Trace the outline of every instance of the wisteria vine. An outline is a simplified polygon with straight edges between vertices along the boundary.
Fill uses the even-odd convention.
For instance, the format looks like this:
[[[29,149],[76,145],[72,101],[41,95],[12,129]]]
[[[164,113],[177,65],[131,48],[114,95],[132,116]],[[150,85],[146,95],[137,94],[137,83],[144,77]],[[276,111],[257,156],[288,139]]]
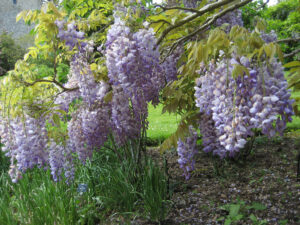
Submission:
[[[28,169],[36,166],[50,169],[54,180],[58,181],[63,176],[69,180],[74,177],[74,156],[84,163],[92,154],[95,149],[100,149],[111,136],[118,147],[122,147],[130,139],[136,139],[141,136],[141,132],[147,128],[148,103],[157,104],[160,90],[164,84],[164,76],[159,62],[160,52],[153,49],[156,42],[154,32],[150,29],[141,29],[134,33],[126,26],[124,21],[115,12],[115,22],[108,31],[105,53],[109,82],[96,80],[89,64],[89,59],[94,50],[94,43],[83,41],[85,34],[79,31],[74,23],[68,24],[64,21],[55,21],[58,29],[58,38],[71,50],[75,51],[70,64],[70,72],[65,87],[74,90],[62,92],[55,100],[53,113],[34,118],[25,113],[24,118],[18,118],[9,120],[4,118],[1,127],[1,141],[6,146],[2,149],[11,157],[11,168],[9,173],[14,183],[21,178],[23,173]],[[55,124],[52,117],[56,110],[62,110],[70,114],[71,118],[67,123],[67,130],[68,134],[66,139],[58,142],[49,137],[46,127],[46,121]],[[77,105],[70,110],[70,106],[76,99]],[[104,98],[111,94],[111,101]]]
[[[95,48],[94,43],[85,40],[85,33],[79,31],[74,23],[67,23],[61,19],[55,22],[58,29],[57,37],[71,50],[76,53],[71,58],[68,82],[63,86],[67,89],[54,100],[54,110],[49,114],[34,116],[24,113],[18,118],[1,117],[2,122],[0,127],[1,141],[4,145],[3,150],[12,158],[9,173],[14,183],[21,179],[23,173],[35,166],[46,169],[50,168],[53,180],[58,182],[63,176],[68,180],[73,179],[75,172],[74,162],[77,158],[83,163],[92,156],[94,150],[100,149],[109,140],[115,143],[117,149],[125,146],[128,140],[142,138],[143,131],[147,129],[148,103],[151,102],[155,105],[159,103],[159,92],[166,84],[178,79],[177,74],[177,63],[184,50],[180,47],[161,64],[159,48],[153,30],[144,28],[134,32],[120,16],[121,12],[114,12],[114,23],[108,30],[104,53],[108,73],[106,81],[96,79],[90,65],[90,60]],[[253,129],[261,129],[263,134],[272,137],[277,133],[282,134],[288,121],[291,121],[293,113],[292,104],[281,64],[275,60],[260,63],[254,62],[245,57],[238,57],[233,53],[231,58],[225,57],[223,52],[216,61],[212,61],[206,66],[201,64],[200,76],[196,81],[195,93],[196,103],[201,115],[198,122],[201,133],[204,152],[211,152],[221,158],[233,157],[244,148],[249,138],[254,135]],[[195,166],[195,161],[194,157],[197,152],[197,132],[190,126],[188,138],[178,141],[178,162],[184,173],[185,178],[189,179]],[[55,112],[61,110],[70,116],[67,126],[67,137],[60,141],[54,140],[50,137],[46,128],[46,123],[55,124],[54,117]],[[230,26],[226,29],[227,33],[231,26],[238,25],[242,26],[241,12],[236,10],[218,19],[214,24],[220,26],[227,22]],[[236,77],[231,77],[236,66],[243,66],[249,73],[245,72]],[[268,34],[262,33],[262,39],[267,43],[276,40],[274,33]],[[63,117],[61,112],[58,116]]]

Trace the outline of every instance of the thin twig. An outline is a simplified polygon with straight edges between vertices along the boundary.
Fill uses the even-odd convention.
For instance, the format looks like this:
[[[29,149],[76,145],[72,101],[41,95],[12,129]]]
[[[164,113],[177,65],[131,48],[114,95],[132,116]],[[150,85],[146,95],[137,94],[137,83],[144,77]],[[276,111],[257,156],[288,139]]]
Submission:
[[[96,34],[99,33],[103,33],[103,31],[111,25],[115,23],[112,21],[110,22],[101,28],[99,28],[101,29],[95,32]]]
[[[54,79],[54,80],[53,80],[40,79],[36,80],[33,82],[20,81],[23,83],[27,86],[32,86],[36,84],[37,83],[52,83],[58,86],[65,91],[73,91],[79,89],[79,87],[72,88],[68,88],[64,87],[61,83]]]
[[[258,8],[255,10],[260,10],[260,9],[265,7],[269,2],[269,0],[267,0],[261,5],[262,6]]]
[[[278,40],[276,41],[277,43],[286,42],[298,42],[300,39],[300,37],[296,38],[290,38]]]
[[[292,88],[293,87],[298,85],[299,83],[300,85],[300,81],[297,81],[297,82],[290,84],[289,83],[288,89]]]
[[[159,7],[163,9],[163,11],[172,10],[177,9],[185,11],[189,11],[194,13],[198,13],[200,12],[196,9],[192,8],[178,7],[179,6],[171,7],[167,7],[160,5],[156,5],[153,7]]]
[[[161,19],[156,21],[152,21],[151,20],[150,25],[152,24],[161,22],[166,23],[169,25],[171,25],[171,23],[163,19]]]
[[[290,57],[295,55],[300,52],[300,48],[298,49],[297,49],[293,51],[290,53],[284,55],[284,58]]]

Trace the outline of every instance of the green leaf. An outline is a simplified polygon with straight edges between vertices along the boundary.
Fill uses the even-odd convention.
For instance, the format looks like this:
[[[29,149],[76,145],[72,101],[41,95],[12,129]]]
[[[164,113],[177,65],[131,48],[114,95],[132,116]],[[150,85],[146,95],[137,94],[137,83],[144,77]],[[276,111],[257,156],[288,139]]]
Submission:
[[[254,222],[257,222],[258,221],[254,214],[252,214],[248,217]]]
[[[225,211],[229,211],[229,205],[222,205],[224,206],[219,206],[218,208]]]
[[[271,43],[267,45],[264,45],[264,50],[266,54],[266,55],[271,61],[274,57],[276,52],[276,45],[275,45],[272,43]]]
[[[97,71],[98,67],[99,66],[95,63],[92,63],[90,66],[91,70],[93,71]]]
[[[105,103],[108,103],[112,101],[113,93],[114,92],[110,91],[104,96],[104,99]]]
[[[225,221],[224,225],[230,225],[232,221],[231,220],[230,218],[227,218]]]
[[[278,44],[276,44],[277,48],[277,54],[279,59],[283,64],[284,58],[284,56],[280,47]]]
[[[21,11],[16,17],[16,22],[17,22],[27,14],[27,11],[23,10],[25,11]]]
[[[54,111],[56,111],[56,112],[60,113],[65,116],[67,115],[66,111],[58,109]]]
[[[177,142],[179,138],[183,139],[185,135],[188,131],[188,124],[186,122],[182,121],[181,121],[175,133],[174,133],[167,139],[161,144],[160,149],[161,154],[172,147],[177,147]]]
[[[242,76],[243,77],[245,73],[248,75],[249,75],[249,70],[245,67],[239,64],[235,64],[234,68],[232,72],[232,77],[235,79],[240,76]]]
[[[217,221],[221,221],[225,219],[225,217],[223,215],[221,218],[220,216],[217,220]]]
[[[238,215],[234,217],[234,221],[238,221],[242,219],[244,216],[242,214],[238,214]]]
[[[253,204],[251,205],[253,209],[258,210],[265,210],[267,207],[264,205],[260,203],[256,202],[253,202],[255,203],[251,203]]]
[[[261,31],[265,31],[266,29],[266,25],[267,27],[266,21],[261,18],[257,17],[255,17],[256,21],[257,22],[255,27],[255,31],[259,33]]]
[[[91,0],[89,0],[88,3],[89,6],[92,7],[93,7],[93,1]]]
[[[297,67],[300,66],[300,61],[293,61],[288,63],[287,63],[283,65],[285,68]]]
[[[240,205],[238,204],[234,204],[230,205],[229,217],[230,216],[232,218],[237,216],[239,212],[240,208]]]
[[[286,225],[288,222],[287,218],[286,220],[281,220],[279,221],[279,225]]]
[[[52,118],[53,120],[53,121],[57,127],[60,127],[60,121],[61,121],[59,116],[57,114],[53,114]]]

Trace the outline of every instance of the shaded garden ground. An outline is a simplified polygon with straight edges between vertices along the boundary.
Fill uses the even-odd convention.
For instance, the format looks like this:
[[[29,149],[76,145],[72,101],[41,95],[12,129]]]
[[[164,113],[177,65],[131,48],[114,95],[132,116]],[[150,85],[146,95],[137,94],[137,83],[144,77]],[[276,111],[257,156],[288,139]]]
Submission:
[[[223,224],[227,221],[228,225],[229,220],[237,224],[300,224],[300,182],[296,181],[297,163],[297,155],[300,151],[300,131],[288,133],[282,138],[277,137],[269,140],[265,137],[258,137],[255,142],[253,152],[245,161],[226,161],[222,164],[212,158],[208,155],[200,151],[197,157],[196,170],[190,180],[186,181],[182,175],[182,172],[177,162],[177,153],[175,149],[165,154],[168,164],[168,171],[170,178],[170,190],[173,194],[170,200],[170,210],[166,220],[162,224]],[[163,161],[162,156],[156,148],[149,149],[151,156],[161,162]],[[151,224],[150,222],[137,220],[135,224]],[[214,167],[214,163],[219,163],[218,170]]]

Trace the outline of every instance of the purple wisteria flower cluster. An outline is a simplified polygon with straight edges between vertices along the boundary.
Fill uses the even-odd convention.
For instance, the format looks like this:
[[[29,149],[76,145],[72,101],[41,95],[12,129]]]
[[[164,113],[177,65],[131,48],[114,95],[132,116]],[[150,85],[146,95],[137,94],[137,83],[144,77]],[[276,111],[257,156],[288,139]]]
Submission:
[[[181,56],[184,52],[184,50],[183,46],[178,46],[170,56],[166,57],[165,61],[161,64],[162,67],[164,72],[166,84],[167,83],[174,81],[178,79],[177,76],[178,75],[177,70],[177,65],[179,60]]]
[[[238,9],[227,13],[221,17],[217,19],[215,23],[217,27],[218,26],[223,26],[221,25],[225,24],[229,25],[225,28],[226,33],[228,33],[231,29],[233,26],[237,25],[242,27],[243,25],[242,15],[242,11]]]
[[[276,32],[273,30],[272,29],[269,33],[263,32],[260,34],[260,36],[264,42],[268,43],[272,42],[276,42],[278,39]]]
[[[189,136],[185,138],[183,142],[180,138],[177,143],[178,147],[177,146],[177,150],[179,157],[178,162],[180,166],[184,173],[182,174],[185,176],[186,180],[190,179],[191,173],[195,168],[195,160],[194,155],[198,152],[196,144],[197,144],[197,140],[198,136],[197,132],[191,125],[189,128]]]
[[[137,137],[139,137],[141,127],[140,118],[135,118],[136,116],[130,107],[129,108],[130,101],[128,97],[124,92],[121,86],[117,85],[118,86],[114,86],[112,102],[111,103],[112,107],[111,116],[111,122],[114,135],[114,138],[116,142],[119,146],[124,144],[129,139],[133,139]]]
[[[135,33],[132,33],[122,20],[115,14],[115,22],[108,31],[107,38],[105,55],[108,72],[109,83],[102,82],[96,82],[87,60],[91,47],[87,44],[83,52],[81,49],[74,57],[71,63],[71,74],[69,77],[70,86],[76,84],[79,88],[77,93],[80,97],[82,101],[77,110],[73,113],[71,121],[68,124],[68,130],[70,146],[77,154],[79,159],[83,162],[92,155],[93,150],[98,149],[103,145],[111,134],[112,134],[117,145],[120,146],[124,145],[128,139],[135,139],[139,137],[143,128],[146,128],[147,124],[146,118],[148,113],[147,108],[149,102],[158,103],[158,98],[159,92],[163,84],[163,79],[162,70],[159,64],[159,51],[153,49],[156,41],[152,30],[141,29]],[[103,99],[110,92],[112,95],[111,100],[108,102]],[[73,97],[77,96],[69,92]]]
[[[254,135],[252,131],[253,128],[261,129],[263,134],[272,137],[277,133],[282,134],[287,122],[292,120],[291,116],[293,115],[292,105],[293,101],[289,99],[290,97],[290,92],[287,88],[287,82],[284,77],[283,69],[281,64],[275,60],[271,61],[271,66],[264,65],[259,67],[252,65],[246,57],[241,58],[223,59],[216,63],[211,63],[208,67],[204,75],[197,79],[195,88],[196,106],[199,107],[202,114],[200,121],[200,128],[203,139],[204,151],[219,155],[221,158],[228,157],[234,157],[240,150],[244,148],[247,142],[247,138]],[[235,78],[230,75],[237,64],[248,69],[249,74],[245,73]]]
[[[67,24],[63,21],[56,21],[59,31],[58,36],[70,49],[76,51],[71,60],[68,82],[63,86],[68,89],[55,99],[53,112],[46,116],[42,115],[37,119],[27,115],[10,120],[3,120],[0,130],[2,141],[5,145],[4,149],[11,158],[11,164],[10,175],[15,183],[26,170],[35,166],[46,168],[50,168],[53,179],[58,182],[63,175],[68,181],[74,177],[74,157],[78,158],[83,163],[92,156],[93,151],[101,148],[111,135],[119,147],[123,145],[130,139],[135,139],[140,137],[142,129],[147,127],[148,102],[157,104],[160,89],[165,82],[159,60],[160,55],[158,50],[154,50],[156,39],[152,30],[141,29],[134,33],[125,24],[119,17],[115,16],[115,24],[108,30],[106,49],[107,64],[109,83],[96,80],[89,64],[90,57],[94,50],[94,43],[84,41],[84,33],[76,30],[76,25],[73,23]],[[55,124],[53,114],[60,109],[71,115],[71,119],[67,123],[68,137],[54,141],[49,138],[45,122]],[[74,103],[71,112],[69,106]],[[58,116],[62,116],[61,110]]]
[[[129,98],[143,98],[144,102],[154,101],[158,103],[158,92],[163,84],[163,77],[161,72],[162,70],[159,64],[159,58],[160,54],[157,48],[154,49],[156,41],[153,30],[140,29],[137,33],[131,33],[129,28],[125,24],[119,17],[115,17],[115,23],[108,32],[106,47],[106,55],[108,72],[108,76],[112,85],[120,85]]]
[[[57,26],[59,30],[58,37],[59,38],[63,41],[65,41],[66,45],[70,48],[71,51],[79,42],[79,40],[83,40],[84,38],[85,33],[80,31],[75,30],[77,29],[77,28],[74,22],[68,24],[67,26],[67,30],[65,30],[65,26],[66,22],[63,20],[56,20],[55,23]]]
[[[117,145],[120,146],[124,145],[128,139],[134,139],[139,137],[143,127],[147,126],[146,118],[148,102],[158,102],[158,93],[162,85],[162,81],[161,69],[159,65],[159,54],[158,50],[153,50],[156,41],[153,32],[149,30],[142,29],[133,34],[115,12],[115,22],[108,31],[106,46],[106,53],[109,82],[109,85],[103,81],[97,83],[87,61],[89,53],[93,48],[92,44],[88,43],[84,48],[78,48],[79,52],[73,57],[69,78],[67,85],[80,87],[75,95],[70,91],[71,98],[68,91],[64,97],[68,99],[73,99],[79,96],[82,101],[76,111],[72,114],[72,118],[68,123],[68,130],[70,146],[77,154],[79,159],[83,162],[92,156],[93,150],[98,149],[103,145],[111,134],[113,135]],[[112,94],[111,101],[108,102],[103,99],[111,90]],[[62,108],[68,108],[67,105]]]
[[[11,164],[9,172],[13,182],[17,182],[17,180],[21,178],[21,173],[23,173],[28,169],[32,168],[35,166],[41,167],[45,167],[48,162],[49,154],[47,150],[47,143],[48,139],[47,132],[45,126],[45,120],[42,118],[38,118],[36,119],[26,115],[20,118],[9,120],[4,118],[0,118],[2,123],[0,127],[1,142],[5,145],[2,150],[8,152],[5,154],[11,158]]]
[[[164,79],[162,69],[159,63],[159,59],[160,55],[158,49],[154,48],[156,41],[154,33],[151,29],[141,29],[135,33],[132,33],[122,20],[115,14],[115,23],[111,27],[107,34],[106,51],[106,63],[108,70],[108,76],[112,87],[114,91],[112,103],[112,122],[117,134],[125,134],[125,137],[137,137],[141,129],[147,127],[146,119],[148,112],[148,103],[151,102],[157,105],[159,92],[164,83]],[[118,135],[117,139],[120,143],[123,135]]]
[[[70,146],[70,142],[69,141],[65,144],[61,144],[61,143],[58,144],[52,140],[50,141],[49,142],[49,162],[51,173],[53,180],[57,182],[62,176],[64,172],[65,177],[67,182],[68,182],[74,178],[75,173],[75,169],[73,163],[73,158],[72,153],[74,153],[72,146]]]
[[[71,114],[72,118],[68,123],[68,139],[64,147],[62,146],[53,144],[53,148],[56,149],[55,153],[56,155],[63,154],[68,157],[68,160],[60,161],[51,161],[53,165],[55,165],[56,170],[52,171],[55,180],[56,178],[56,173],[60,174],[61,168],[72,168],[73,164],[73,157],[67,149],[72,149],[72,152],[77,154],[79,160],[84,163],[87,159],[91,157],[93,150],[101,147],[107,139],[110,123],[110,114],[111,108],[110,104],[104,102],[104,97],[108,92],[109,86],[103,81],[97,82],[88,62],[89,55],[95,50],[92,42],[78,42],[85,36],[81,32],[77,32],[74,24],[68,25],[68,30],[64,31],[64,26],[60,26],[61,21],[56,21],[59,29],[59,36],[63,42],[67,37],[75,39],[66,43],[71,49],[77,47],[78,51],[74,55],[70,64],[70,72],[68,76],[68,81],[65,86],[70,89],[78,88],[72,91],[65,92],[58,97],[55,102],[58,107],[59,108],[68,112],[70,104],[76,99],[77,99],[81,102],[75,111]],[[72,170],[69,169],[67,175],[65,171],[65,176],[72,174]],[[69,35],[73,33],[77,33],[77,35]]]

